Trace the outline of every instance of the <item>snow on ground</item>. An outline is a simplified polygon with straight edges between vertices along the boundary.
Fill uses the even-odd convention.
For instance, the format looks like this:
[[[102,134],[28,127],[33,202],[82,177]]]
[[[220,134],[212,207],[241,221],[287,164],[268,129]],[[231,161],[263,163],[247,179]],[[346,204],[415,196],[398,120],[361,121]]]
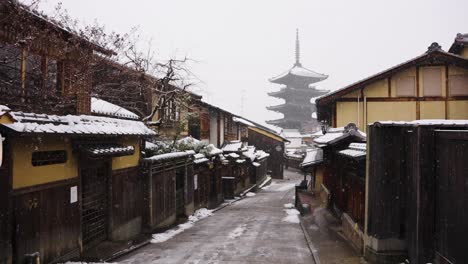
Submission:
[[[229,233],[228,237],[231,239],[234,239],[240,236],[245,232],[246,228],[246,224],[243,224],[239,226]]]
[[[290,209],[294,208],[294,205],[291,203],[286,203],[288,204],[284,204],[284,207],[288,209]]]
[[[294,183],[288,183],[290,184],[285,184],[277,189],[275,190],[278,191],[286,191],[291,189],[295,187],[296,184]]]
[[[298,210],[294,209],[285,209],[284,211],[286,212],[287,216],[282,219],[282,221],[292,223],[298,223],[300,222],[299,218],[299,214],[300,214]]]
[[[151,243],[161,243],[166,241],[177,235],[190,228],[194,225],[194,223],[204,218],[211,216],[213,211],[205,208],[200,208],[202,209],[197,210],[193,215],[189,216],[188,222],[181,224],[178,225],[178,226],[163,233],[153,234],[152,237]]]
[[[250,192],[249,192],[245,195],[248,197],[252,197],[256,195],[256,193]]]
[[[269,189],[273,186],[278,184],[275,182],[271,182],[271,184],[263,187],[260,189],[267,190]]]

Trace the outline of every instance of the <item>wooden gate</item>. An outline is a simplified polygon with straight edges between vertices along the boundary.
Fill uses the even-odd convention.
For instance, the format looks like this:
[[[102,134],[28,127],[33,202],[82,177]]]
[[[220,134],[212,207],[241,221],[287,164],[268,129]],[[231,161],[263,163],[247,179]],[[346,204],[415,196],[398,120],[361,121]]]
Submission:
[[[93,246],[107,239],[108,237],[108,189],[109,167],[108,163],[104,162],[83,162],[83,168],[81,168],[82,198],[82,212],[81,216],[82,222],[82,242],[85,249]]]
[[[446,131],[436,131],[436,153],[435,157],[436,167],[436,206],[435,229],[436,233],[435,238],[435,253],[436,263],[448,263],[455,264],[468,263],[468,249],[466,241],[468,234],[468,132]]]

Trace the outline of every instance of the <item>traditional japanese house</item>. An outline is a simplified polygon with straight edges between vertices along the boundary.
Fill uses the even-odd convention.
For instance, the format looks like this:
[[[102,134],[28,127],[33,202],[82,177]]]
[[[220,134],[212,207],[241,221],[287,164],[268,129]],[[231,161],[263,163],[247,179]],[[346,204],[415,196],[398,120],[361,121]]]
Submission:
[[[118,241],[125,240],[138,234],[141,226],[141,210],[136,204],[140,204],[138,168],[142,138],[156,134],[142,123],[134,120],[137,116],[132,114],[123,118],[132,120],[125,120],[89,115],[108,115],[92,111],[91,88],[91,65],[96,53],[102,56],[113,55],[111,52],[84,39],[31,11],[16,1],[2,1],[0,5],[1,23],[0,37],[1,53],[0,68],[2,83],[0,101],[14,110],[2,112],[0,131],[5,139],[2,144],[7,154],[1,168],[5,199],[2,203],[2,227],[0,242],[0,261],[22,263],[28,255],[34,255],[44,263],[60,261],[85,254],[103,241]]]
[[[16,111],[55,114],[89,114],[90,110],[91,82],[91,72],[90,68],[95,54],[103,56],[112,55],[112,52],[86,40],[73,33],[42,17],[16,1],[0,1],[0,14],[2,18],[0,22],[0,68],[2,85],[0,89],[0,104],[8,106]]]
[[[344,234],[348,237],[359,250],[363,250],[363,236],[365,199],[365,178],[366,144],[364,143],[366,139],[366,135],[359,131],[354,124],[350,124],[342,129],[331,129],[322,136],[315,139],[318,148],[309,150],[301,166],[304,172],[311,174],[310,188],[326,205],[334,210],[336,214],[341,215]]]
[[[5,139],[3,143],[5,158],[1,168],[3,185],[7,194],[9,218],[5,226],[9,227],[13,240],[7,254],[15,263],[22,263],[26,255],[37,253],[43,263],[65,260],[83,255],[101,242],[126,240],[140,233],[142,218],[142,188],[139,175],[140,147],[144,136],[155,136],[154,132],[138,121],[84,115],[76,116],[70,115],[62,116],[17,112],[7,112],[1,117],[0,132]]]
[[[248,126],[248,144],[255,146],[258,150],[262,150],[269,154],[267,169],[272,178],[283,179],[283,175],[284,169],[285,159],[284,155],[285,151],[285,143],[289,141],[274,131],[263,126],[257,123],[252,122],[254,126]]]
[[[421,120],[408,122],[396,121],[376,122],[369,126],[367,175],[366,184],[365,258],[372,263],[399,263],[407,259],[414,264],[431,263],[468,263],[468,253],[464,242],[468,232],[468,195],[467,188],[468,122],[464,120]]]
[[[405,121],[425,119],[468,119],[468,113],[468,66],[468,58],[462,56],[466,47],[466,38],[460,35],[456,40],[449,52],[444,52],[437,43],[431,44],[427,51],[421,55],[328,94],[316,100],[318,111],[318,119],[325,122],[333,127],[341,127],[354,122],[360,130],[366,131],[366,125],[380,120],[398,120]]]

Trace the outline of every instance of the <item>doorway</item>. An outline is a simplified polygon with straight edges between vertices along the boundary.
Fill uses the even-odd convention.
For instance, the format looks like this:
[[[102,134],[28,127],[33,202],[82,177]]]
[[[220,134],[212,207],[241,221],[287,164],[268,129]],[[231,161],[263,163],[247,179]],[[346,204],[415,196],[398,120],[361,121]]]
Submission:
[[[81,169],[82,203],[81,217],[82,225],[82,240],[83,248],[86,249],[94,246],[108,239],[108,185],[110,169],[108,162],[95,160],[80,163],[83,165]]]

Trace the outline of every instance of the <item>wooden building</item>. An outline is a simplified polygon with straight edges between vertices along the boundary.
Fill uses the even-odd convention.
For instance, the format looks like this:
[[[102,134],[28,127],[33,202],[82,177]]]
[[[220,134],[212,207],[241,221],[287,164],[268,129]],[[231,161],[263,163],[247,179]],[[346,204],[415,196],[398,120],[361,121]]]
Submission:
[[[143,137],[156,135],[141,122],[104,117],[82,115],[78,116],[62,116],[4,111],[0,128],[0,132],[5,138],[3,145],[6,156],[1,168],[2,187],[7,195],[1,203],[8,203],[6,226],[10,230],[13,240],[6,244],[7,249],[1,249],[15,263],[22,263],[27,254],[38,253],[43,263],[64,260],[82,255],[88,250],[102,242],[126,240],[140,233],[141,217],[140,205],[142,200],[139,172],[140,148]]]
[[[363,251],[363,232],[365,213],[365,175],[366,153],[365,134],[359,131],[354,124],[350,124],[342,129],[332,129],[322,136],[315,139],[316,144],[318,144],[317,149],[313,149],[308,151],[301,165],[303,172],[311,174],[310,190],[318,197],[322,200],[325,206],[333,210],[342,220],[343,233],[359,250]]]
[[[0,22],[0,68],[2,85],[0,89],[0,103],[17,111],[66,115],[67,114],[90,114],[91,78],[91,72],[90,67],[94,53],[99,53],[104,56],[111,55],[111,52],[84,39],[31,11],[17,1],[0,1],[0,14],[2,18]]]
[[[468,122],[461,120],[422,120],[409,122],[377,122],[369,126],[368,151],[368,174],[366,180],[367,199],[365,229],[366,258],[373,263],[398,263],[407,259],[414,264],[431,263],[468,263],[468,253],[464,242],[468,232],[468,199],[467,184]]]
[[[285,150],[285,143],[289,141],[275,132],[267,128],[256,123],[254,123],[254,126],[248,126],[248,144],[256,147],[257,149],[262,150],[269,154],[267,166],[268,172],[272,178],[283,179],[283,176],[285,160],[284,154]]]
[[[381,120],[388,120],[407,121],[423,119],[468,119],[468,59],[457,54],[451,53],[456,51],[465,55],[461,39],[460,43],[456,42],[450,52],[444,52],[437,43],[433,43],[424,54],[328,94],[316,100],[318,111],[318,119],[334,127],[341,127],[354,122],[360,130],[366,131],[366,124]]]

